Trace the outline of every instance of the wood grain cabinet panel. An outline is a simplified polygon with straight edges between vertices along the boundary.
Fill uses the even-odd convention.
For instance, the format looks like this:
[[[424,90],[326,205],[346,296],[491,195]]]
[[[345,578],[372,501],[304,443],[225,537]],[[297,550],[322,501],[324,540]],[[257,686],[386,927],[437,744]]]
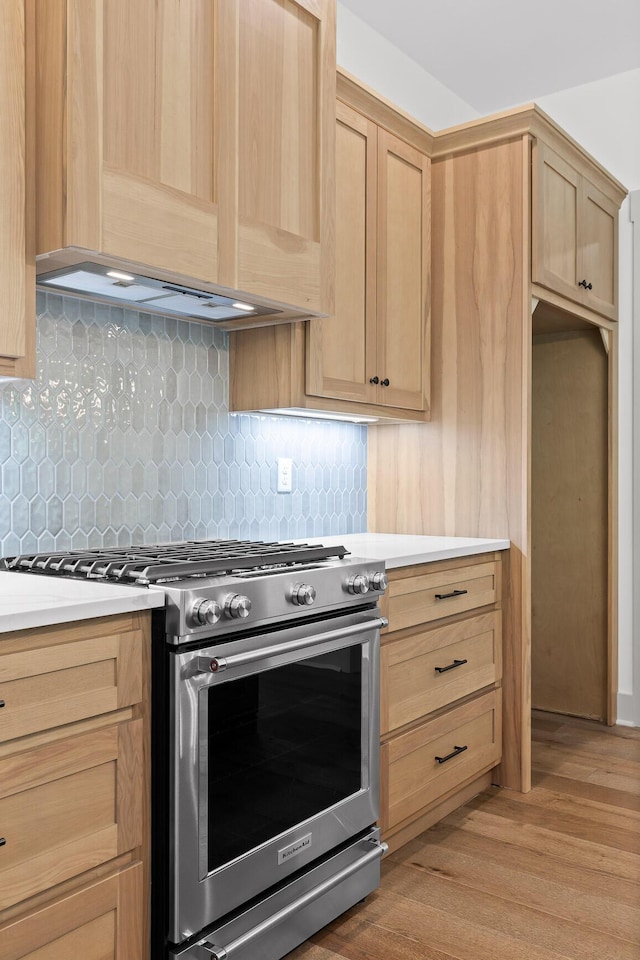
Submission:
[[[277,307],[289,308],[286,318],[328,313],[333,309],[335,199],[334,194],[335,0],[141,0],[133,4],[123,0],[29,0],[35,11],[38,82],[36,103],[37,145],[38,254],[56,254],[43,263],[42,270],[94,258],[176,282],[239,292]]]
[[[501,754],[501,703],[499,691],[493,692],[471,701],[392,739],[381,747],[381,780],[389,786],[383,794],[381,809],[382,832],[398,829],[408,820],[419,816],[423,810],[470,779],[497,764]]]
[[[143,960],[148,957],[149,811],[150,780],[149,677],[150,615],[132,613],[6,633],[0,645],[0,919],[0,960],[64,960],[69,957],[121,960]]]
[[[0,960],[70,960],[74,958],[85,960],[136,960],[149,954],[142,943],[142,930],[139,920],[144,904],[143,873],[142,865],[137,863],[117,873],[70,894],[55,902],[18,919],[0,925]]]
[[[18,751],[0,758],[0,828],[6,842],[0,849],[0,911],[114,858],[142,843],[142,825],[136,802],[142,791],[142,721],[137,720],[60,740],[29,750],[21,746]]]
[[[27,37],[32,25],[24,0],[3,0],[0,22],[0,184],[0,283],[3,293],[3,305],[0,320],[0,376],[35,377],[35,257],[33,245],[33,192],[32,145],[29,138],[31,126],[26,107],[33,77],[32,62],[27,63]]]
[[[533,144],[532,209],[532,280],[583,306],[614,320],[617,315],[617,226],[618,204],[608,197],[566,160],[542,141],[537,139]]]
[[[484,687],[496,684],[501,679],[502,637],[500,610],[491,612],[428,630],[422,630],[400,639],[383,644],[381,650],[381,735],[387,734]]]
[[[391,630],[398,630],[446,617],[496,602],[499,597],[498,588],[498,568],[495,562],[491,561],[451,570],[420,574],[391,581],[388,590],[388,617]]]
[[[4,702],[0,717],[0,743],[113,711],[140,701],[142,697],[142,631],[128,629],[91,637],[91,629],[87,626],[85,638],[67,641],[61,635],[59,643],[39,645],[37,635],[24,649],[12,650],[7,642],[0,649],[0,697]]]

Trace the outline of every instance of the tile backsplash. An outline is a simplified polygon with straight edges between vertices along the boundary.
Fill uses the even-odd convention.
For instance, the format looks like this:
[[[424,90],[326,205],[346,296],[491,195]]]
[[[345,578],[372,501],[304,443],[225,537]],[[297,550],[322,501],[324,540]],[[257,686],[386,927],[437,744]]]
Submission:
[[[228,414],[228,334],[211,327],[56,295],[38,293],[37,380],[0,383],[0,554],[216,537],[281,539],[366,531],[366,428],[356,424]],[[293,492],[276,494],[277,458],[284,456],[293,460]]]

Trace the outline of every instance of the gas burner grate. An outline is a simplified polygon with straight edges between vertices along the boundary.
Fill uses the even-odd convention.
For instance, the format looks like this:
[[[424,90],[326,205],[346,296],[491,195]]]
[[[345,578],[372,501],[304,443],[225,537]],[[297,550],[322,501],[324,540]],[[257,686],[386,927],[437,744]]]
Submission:
[[[348,552],[344,546],[328,547],[320,545],[230,540],[210,540],[134,546],[127,548],[106,548],[23,555],[0,559],[0,567],[9,570],[80,578],[130,582],[143,585],[183,579],[232,573],[236,571],[256,570],[306,564],[336,558],[342,559]]]

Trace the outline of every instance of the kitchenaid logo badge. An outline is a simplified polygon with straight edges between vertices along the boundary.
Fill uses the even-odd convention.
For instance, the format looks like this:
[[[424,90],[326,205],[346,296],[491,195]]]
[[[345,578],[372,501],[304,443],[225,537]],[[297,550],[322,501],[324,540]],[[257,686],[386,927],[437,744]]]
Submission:
[[[312,843],[312,834],[309,833],[288,846],[279,850],[278,853],[278,863],[279,865],[298,855],[309,848]]]

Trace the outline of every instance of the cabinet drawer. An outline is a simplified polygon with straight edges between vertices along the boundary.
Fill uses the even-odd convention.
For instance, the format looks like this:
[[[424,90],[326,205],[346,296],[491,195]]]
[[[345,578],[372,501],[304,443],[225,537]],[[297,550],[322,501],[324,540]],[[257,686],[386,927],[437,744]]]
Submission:
[[[5,702],[0,712],[0,743],[105,713],[139,702],[142,698],[142,630],[131,629],[131,619],[127,617],[120,632],[115,625],[111,631],[92,636],[90,624],[84,626],[85,639],[65,639],[64,631],[59,631],[61,641],[53,643],[44,635],[40,645],[37,637],[23,649],[3,652],[0,646],[0,701]]]
[[[68,958],[81,958],[85,960],[105,960],[109,958],[140,960],[146,955],[143,949],[142,934],[144,919],[143,867],[137,863],[116,874],[105,878],[28,915],[0,926],[1,960],[62,960]]]
[[[142,720],[134,720],[51,742],[31,750],[21,750],[0,759],[0,834],[5,842],[0,848],[0,910],[22,901],[140,845],[142,841],[142,789],[143,755]]]
[[[492,611],[464,620],[431,629],[383,645],[381,651],[381,731],[383,735],[495,682],[501,678],[501,611]]]
[[[381,811],[382,830],[392,830],[403,822],[416,816],[424,809],[472,777],[497,764],[501,756],[501,690],[492,692],[452,710],[445,715],[425,723],[413,731],[398,736],[381,746],[382,811]],[[456,751],[460,747],[466,747],[462,752]]]
[[[388,591],[388,608],[389,632],[403,629],[494,603],[498,600],[498,564],[494,561],[467,566],[390,581]]]

